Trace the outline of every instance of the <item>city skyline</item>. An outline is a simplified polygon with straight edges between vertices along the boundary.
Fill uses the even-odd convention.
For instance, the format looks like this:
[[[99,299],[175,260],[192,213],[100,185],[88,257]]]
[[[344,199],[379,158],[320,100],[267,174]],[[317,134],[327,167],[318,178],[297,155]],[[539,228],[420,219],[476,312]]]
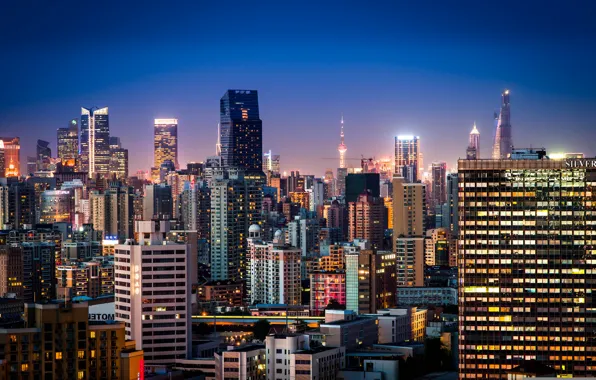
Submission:
[[[85,4],[70,8],[68,1],[49,11],[63,27],[49,28],[42,12],[27,12],[24,6],[15,5],[2,25],[5,53],[32,62],[47,61],[47,69],[7,60],[0,63],[5,89],[0,96],[0,129],[6,137],[28,130],[39,139],[54,142],[56,130],[77,115],[79,106],[110,106],[110,127],[131,152],[130,173],[151,168],[152,124],[154,118],[173,117],[179,118],[180,162],[199,161],[212,154],[217,135],[218,100],[229,87],[259,90],[263,130],[263,149],[283,154],[282,170],[318,174],[337,165],[323,159],[337,146],[337,117],[344,112],[347,158],[392,153],[392,137],[402,134],[420,135],[426,162],[445,160],[451,169],[465,152],[469,127],[475,119],[482,138],[483,153],[488,153],[494,139],[493,113],[499,109],[499,92],[508,87],[512,95],[515,146],[544,146],[551,151],[584,151],[588,157],[596,154],[588,142],[595,118],[596,83],[588,68],[593,53],[585,48],[596,32],[586,18],[591,7],[588,3],[557,11],[559,28],[552,28],[548,6],[538,10],[522,3],[494,9],[482,3],[450,10],[439,4],[433,13],[419,6],[396,3],[374,8],[352,5],[337,7],[330,4],[291,10],[259,4],[252,9],[246,5],[225,7],[217,4],[189,5],[185,12],[171,8],[161,9],[147,4],[133,21],[118,15],[139,11],[126,4],[119,6],[110,28],[90,28],[75,16],[91,8],[98,17],[110,15],[115,6],[109,3],[100,8]],[[243,42],[233,38],[233,32],[216,28],[223,16],[231,23],[241,23],[247,11],[259,27],[243,31]],[[84,48],[84,41],[100,41],[101,59],[89,59],[95,50]],[[35,142],[22,135],[23,157],[34,154]],[[242,52],[241,63],[224,59],[224,50]],[[149,27],[157,14],[163,22],[159,27]],[[503,63],[496,64],[496,56],[511,57]],[[92,83],[85,80],[91,72],[97,77]],[[503,27],[501,19],[512,20]],[[42,44],[50,37],[54,44]]]

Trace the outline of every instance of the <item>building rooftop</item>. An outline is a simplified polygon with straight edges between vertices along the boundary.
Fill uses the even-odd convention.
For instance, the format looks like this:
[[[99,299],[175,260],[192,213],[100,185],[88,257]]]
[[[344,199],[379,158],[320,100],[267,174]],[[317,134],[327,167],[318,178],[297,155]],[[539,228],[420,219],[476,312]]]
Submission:
[[[321,346],[319,347],[318,347],[306,350],[298,351],[294,354],[315,354],[336,349],[340,347],[331,347]]]
[[[225,351],[228,352],[246,352],[261,349],[265,349],[265,345],[255,344],[248,344],[250,345],[241,346],[232,350]]]

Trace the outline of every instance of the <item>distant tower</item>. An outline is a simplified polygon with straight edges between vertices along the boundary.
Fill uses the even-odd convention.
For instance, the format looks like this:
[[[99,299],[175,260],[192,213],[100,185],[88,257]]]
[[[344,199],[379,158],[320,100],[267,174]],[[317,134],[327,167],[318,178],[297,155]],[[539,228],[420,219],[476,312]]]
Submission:
[[[340,161],[339,168],[345,168],[345,154],[347,150],[347,147],[344,142],[344,126],[343,115],[342,113],[341,120],[341,132],[340,136],[341,138],[340,143],[338,147],[338,149],[340,156]]]
[[[221,156],[221,144],[220,127],[220,123],[218,123],[217,139],[216,148],[216,156]]]
[[[475,121],[473,127],[473,128],[469,135],[469,144],[467,150],[467,159],[475,160],[480,158],[480,134],[476,126]]]
[[[499,115],[495,115],[496,123],[497,123],[492,157],[494,159],[506,159],[510,153],[511,154],[513,142],[512,139],[512,129],[510,121],[510,109],[509,90],[506,89],[502,94],[502,103]]]

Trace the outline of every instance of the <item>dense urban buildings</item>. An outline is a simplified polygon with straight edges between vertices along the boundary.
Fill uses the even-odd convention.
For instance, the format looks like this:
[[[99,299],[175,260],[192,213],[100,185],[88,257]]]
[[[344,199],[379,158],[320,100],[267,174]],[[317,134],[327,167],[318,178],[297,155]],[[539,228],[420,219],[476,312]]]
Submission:
[[[507,378],[507,373],[527,360],[535,360],[554,369],[559,376],[572,377],[593,376],[595,369],[592,365],[595,320],[591,314],[595,307],[591,293],[594,273],[593,228],[595,215],[593,194],[596,178],[592,159],[549,160],[544,151],[534,150],[514,151],[512,155],[521,155],[524,159],[500,160],[460,160],[458,164],[460,199],[460,250],[459,257],[460,299],[459,303],[460,343],[460,378]]]

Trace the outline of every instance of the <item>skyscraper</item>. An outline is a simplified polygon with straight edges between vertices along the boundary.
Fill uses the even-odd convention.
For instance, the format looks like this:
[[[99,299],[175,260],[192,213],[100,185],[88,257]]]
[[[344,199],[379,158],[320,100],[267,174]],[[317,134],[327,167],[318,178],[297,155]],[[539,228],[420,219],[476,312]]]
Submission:
[[[79,152],[78,119],[72,119],[69,123],[67,128],[57,128],[57,154],[63,166],[75,167]]]
[[[166,241],[165,236],[170,231],[169,221],[137,221],[138,240],[135,244],[116,245],[115,261],[123,264],[116,266],[115,275],[116,280],[115,288],[116,320],[125,322],[126,339],[135,339],[137,350],[144,349],[146,362],[152,364],[171,364],[177,359],[187,359],[191,353],[191,285],[194,280],[191,277],[192,266],[189,260],[189,246],[185,244],[175,244]]]
[[[419,183],[409,183],[402,177],[393,177],[393,228],[394,250],[396,258],[397,286],[424,286],[424,260],[425,248],[424,243],[426,208],[425,184]]]
[[[154,220],[152,219],[167,220],[173,218],[173,208],[172,187],[165,184],[158,184],[156,185],[146,185],[145,190],[145,194],[143,200],[143,220]]]
[[[446,181],[447,171],[445,162],[433,162],[431,166],[432,185],[431,196],[431,202],[430,209],[434,210],[437,205],[443,205],[446,201]]]
[[[81,108],[81,128],[80,149],[81,171],[88,172],[90,178],[92,178],[97,174],[106,177],[109,173],[110,159],[109,136],[109,120],[108,107],[100,108],[93,107],[91,108]]]
[[[51,155],[51,149],[49,146],[50,142],[42,140],[37,140],[36,152],[37,166],[37,171],[43,171],[47,170],[50,163]]]
[[[338,146],[338,151],[340,156],[339,167],[340,168],[345,168],[345,154],[347,150],[347,147],[344,142],[344,124],[343,115],[342,113],[341,120],[341,128],[340,139],[340,143]]]
[[[355,202],[349,202],[349,215],[348,219],[349,231],[349,241],[353,241],[356,239],[363,239],[368,241],[372,247],[378,249],[382,248],[384,235],[385,221],[385,206],[382,198],[373,196],[370,191],[366,190],[359,195]]]
[[[110,136],[110,150],[111,154],[110,165],[110,177],[114,177],[119,180],[127,180],[128,176],[128,149],[121,148],[120,137]]]
[[[375,197],[380,197],[380,175],[377,173],[350,173],[345,178],[345,201],[348,205],[351,202],[355,202],[362,192],[367,190]]]
[[[5,177],[20,176],[21,172],[20,163],[20,137],[0,137],[0,139],[3,143],[4,147],[4,161]]]
[[[510,109],[509,90],[505,90],[502,94],[502,100],[499,115],[495,114],[496,125],[496,129],[493,149],[492,158],[495,159],[505,159],[512,151],[513,142],[512,137],[512,128],[510,120]]]
[[[418,173],[421,167],[420,158],[421,160],[420,143],[419,136],[402,136],[395,136],[395,174],[404,178],[409,182],[414,182],[418,181]]]
[[[96,191],[89,194],[90,212],[90,221],[95,229],[103,232],[103,236],[116,236],[118,240],[122,241],[133,237],[133,231],[134,209],[133,210],[134,195],[131,188],[126,187],[114,188],[106,190],[102,193]]]
[[[256,90],[228,90],[220,100],[221,152],[224,167],[231,167],[242,169],[247,172],[262,172],[262,161],[263,157],[262,144],[262,122],[259,115],[258,94]]]
[[[178,119],[154,119],[154,163],[152,176],[155,182],[159,177],[159,171],[162,165],[166,161],[170,161],[174,164],[175,168],[179,168],[178,157],[178,139],[177,135]]]
[[[1,139],[0,141],[0,178],[5,178],[5,150],[4,143]]]
[[[458,268],[459,280],[459,365],[460,379],[508,379],[507,372],[527,360],[535,360],[539,363],[553,368],[557,376],[563,378],[596,376],[596,368],[593,363],[596,325],[594,292],[596,256],[594,230],[596,222],[596,205],[593,188],[596,183],[596,169],[592,164],[595,159],[550,160],[534,151],[535,159],[487,160],[458,160],[460,188],[463,197],[460,201],[460,231]],[[523,157],[533,156],[530,150]]]
[[[480,134],[476,126],[476,123],[474,123],[473,128],[469,135],[469,142],[466,154],[467,159],[480,159]]]

